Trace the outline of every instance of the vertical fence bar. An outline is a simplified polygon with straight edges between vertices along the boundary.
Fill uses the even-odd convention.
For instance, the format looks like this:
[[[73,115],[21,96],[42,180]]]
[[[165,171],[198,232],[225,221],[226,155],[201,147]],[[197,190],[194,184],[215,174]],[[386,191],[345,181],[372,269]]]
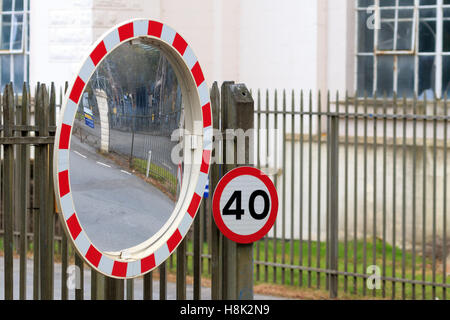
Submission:
[[[339,158],[339,119],[337,115],[333,115],[330,120],[330,154],[329,158],[330,162],[329,204],[330,202],[329,209],[329,233],[330,237],[329,241],[329,268],[334,271],[338,271],[338,217],[339,211],[338,202],[339,192],[338,188],[339,184],[339,166],[338,162]],[[329,279],[330,298],[337,298],[338,290],[338,274],[330,274]]]
[[[146,300],[152,300],[153,298],[153,276],[152,272],[148,272],[150,273],[145,274],[143,278],[143,299]]]
[[[176,252],[176,292],[177,300],[186,300],[186,269],[187,265],[186,260],[186,250],[187,238],[184,238],[182,242],[179,245]],[[195,257],[196,253],[195,243],[194,245],[194,299],[197,299],[196,294],[197,284],[196,284],[198,280],[195,278],[198,276],[195,272],[195,265],[197,261],[198,257]],[[193,224],[196,224],[198,219],[198,214]],[[194,238],[194,243],[197,236],[195,233]]]
[[[51,232],[53,220],[53,215],[50,216],[49,208],[54,203],[48,203],[48,195],[50,190],[49,171],[49,146],[44,144],[37,147],[39,157],[37,158],[38,162],[38,170],[41,170],[40,180],[37,183],[41,185],[39,194],[40,202],[39,210],[40,220],[39,232],[40,234],[40,283],[41,299],[50,300],[53,298],[53,249],[53,238]],[[40,93],[40,100],[36,107],[36,120],[39,132],[39,136],[43,137],[48,136],[49,114],[49,98],[46,86],[42,83]]]
[[[211,162],[211,173],[210,175],[211,179],[210,188],[214,191],[221,176],[220,168],[221,170],[221,138],[219,122],[220,108],[220,94],[217,82],[214,82],[211,89],[211,105],[213,118],[214,138],[214,148],[213,150],[215,162]],[[215,223],[214,219],[212,217],[212,211],[209,213],[211,221],[211,298],[214,300],[219,300],[222,296],[222,265],[221,261],[222,247],[221,234]]]
[[[331,134],[331,123],[330,125],[331,117],[330,118],[331,112],[330,95],[328,89],[327,94],[327,104],[326,108],[328,116],[327,117],[327,139],[326,144],[327,148],[326,155],[326,212],[325,222],[326,228],[325,251],[325,265],[327,270],[331,269],[330,268],[330,220],[330,186],[331,182],[330,177],[330,158],[331,154],[330,145],[331,141],[329,138]],[[325,285],[326,290],[330,290],[330,281],[329,272],[324,275],[326,280]]]
[[[14,284],[13,279],[13,223],[14,201],[14,144],[5,144],[4,146],[3,185],[3,216],[4,234],[3,238],[4,254],[4,284],[5,300],[13,300],[13,288]],[[15,110],[14,105],[14,98],[12,90],[12,83],[5,86],[3,98],[4,137],[13,137],[13,130]]]
[[[397,191],[396,187],[397,171],[396,173],[397,165],[397,116],[396,118],[397,112],[397,97],[394,91],[393,102],[393,112],[394,116],[393,121],[393,181],[392,204],[392,264],[392,277],[395,278],[396,276],[396,225],[397,221],[396,216],[396,191]],[[392,299],[395,299],[395,290],[396,282],[392,280]]]
[[[348,111],[349,104],[348,93],[346,90],[345,95],[345,139],[344,146],[345,150],[344,165],[344,271],[348,273],[348,183],[349,167],[348,163],[349,157],[348,153],[349,135],[349,109]],[[348,289],[348,277],[346,274],[344,277],[344,292],[347,293]],[[336,105],[337,103],[336,111],[339,112],[339,93],[337,90],[336,99]]]
[[[20,185],[19,193],[20,199],[19,204],[20,208],[18,211],[20,215],[20,291],[19,295],[21,300],[26,300],[26,287],[27,271],[26,267],[27,257],[27,224],[28,226],[27,212],[29,204],[28,198],[29,192],[29,169],[30,147],[27,145],[20,145],[18,152],[20,153],[19,183]],[[28,92],[26,84],[24,82],[22,91],[21,112],[21,125],[29,125],[29,107]],[[20,136],[25,137],[29,135],[27,131],[22,131]]]
[[[37,301],[40,297],[40,231],[39,233],[40,219],[39,210],[40,204],[40,200],[39,196],[40,192],[40,184],[38,183],[41,179],[42,173],[40,166],[38,165],[40,156],[38,146],[35,146],[34,149],[33,178],[33,210],[32,208],[33,216],[33,299]],[[39,112],[37,107],[40,103],[41,97],[40,90],[40,84],[38,81],[35,91],[34,100],[35,120],[35,124],[37,124],[38,116]],[[35,135],[38,135],[38,132],[35,132]]]
[[[113,277],[105,277],[105,299],[108,300],[124,300],[124,280],[112,278]]]
[[[201,258],[203,246],[202,239],[201,234],[202,236],[202,217],[204,213],[207,198],[203,198],[200,204],[199,211],[195,219],[194,223],[193,256],[193,292],[194,300],[201,300],[201,274],[202,270],[201,265],[202,258]]]
[[[447,102],[447,91],[444,96],[444,118],[445,116],[444,125],[444,135],[443,148],[444,156],[443,163],[444,161],[443,170],[443,205],[442,209],[443,215],[443,231],[442,254],[442,261],[443,259],[442,268],[443,277],[442,279],[442,283],[447,283],[447,229],[447,167],[447,146],[448,124],[447,119],[448,115]],[[446,289],[445,287],[442,288],[443,300],[446,300]]]
[[[133,300],[134,298],[134,279],[127,279],[126,282],[126,299],[129,300]]]
[[[278,155],[278,113],[279,115],[278,108],[278,97],[277,90],[275,90],[274,95],[274,127],[275,129],[273,157],[274,155],[274,171],[275,169],[274,184],[275,187],[278,191],[278,161],[277,163]],[[274,236],[273,239],[273,261],[276,265],[277,261],[277,250],[278,252],[277,243],[277,221],[274,222],[273,229]],[[273,282],[276,283],[277,281],[277,268],[275,265],[273,268]]]
[[[354,188],[354,198],[353,203],[354,201],[353,234],[353,271],[356,275],[357,272],[358,259],[357,258],[358,240],[357,236],[358,210],[358,118],[356,115],[354,118],[354,182],[353,180]],[[354,95],[355,99],[354,113],[357,114],[358,112],[358,101],[357,94],[356,91]],[[357,290],[357,279],[355,275],[353,278],[353,294],[356,294]]]
[[[286,247],[286,234],[285,236],[286,228],[286,217],[287,213],[286,206],[286,170],[287,166],[286,151],[286,92],[284,88],[283,93],[283,99],[282,103],[283,103],[282,109],[283,119],[282,117],[283,124],[282,135],[283,133],[282,142],[282,153],[283,161],[282,165],[283,167],[282,172],[283,176],[282,181],[283,186],[282,187],[283,192],[282,197],[282,209],[283,207],[282,216],[282,222],[281,229],[282,236],[281,257],[281,261],[282,265],[285,265]],[[281,283],[285,285],[285,267],[281,267]]]
[[[255,137],[255,142],[257,138],[257,152],[256,154],[257,158],[256,167],[261,170],[260,148],[261,150],[261,100],[260,91],[258,88],[257,93],[257,129]],[[260,261],[260,251],[261,241],[257,241],[255,244],[256,257],[255,257],[257,261]],[[256,265],[256,281],[260,281],[260,265],[258,262]]]
[[[387,268],[386,259],[386,237],[387,233],[386,226],[386,220],[387,208],[386,204],[387,186],[387,124],[387,119],[386,115],[383,119],[383,178],[382,185],[383,183],[382,194],[383,201],[382,208],[383,215],[382,226],[382,271],[382,275],[383,279],[381,284],[382,296],[384,299],[386,295],[386,279],[385,281],[386,273],[386,266]],[[383,112],[385,116],[387,113],[387,102],[385,97],[383,97]]]
[[[79,279],[76,279],[76,283],[77,285],[75,289],[75,300],[84,300],[84,268],[83,259],[79,256],[78,252],[74,252],[75,258],[75,265],[77,269],[75,270],[79,271],[76,273],[79,275]]]
[[[50,247],[48,253],[49,273],[49,289],[51,292],[50,299],[53,299],[54,295],[54,259],[55,237],[55,219],[56,215],[55,208],[54,187],[53,182],[53,144],[49,144],[47,147],[47,158],[48,174],[47,181],[48,185],[47,190],[47,212],[48,222],[46,228],[46,232],[49,239]],[[46,98],[50,100],[46,104],[48,111],[48,126],[51,127],[56,128],[56,92],[54,83],[52,81],[50,89],[50,96]],[[56,132],[52,130],[47,129],[47,135],[51,137],[55,136]]]
[[[303,266],[303,168],[304,162],[303,164],[304,156],[303,158],[304,136],[304,128],[303,124],[304,116],[304,101],[303,90],[301,90],[300,95],[300,118],[299,141],[299,157],[300,161],[299,166],[299,266]],[[299,268],[299,286],[303,286],[303,270]]]
[[[363,180],[364,178],[363,187],[363,268],[362,273],[366,272],[367,268],[367,127],[368,117],[367,98],[367,94],[365,91],[364,98],[364,140],[363,144],[364,152],[364,158],[363,163],[364,167]],[[366,296],[366,287],[364,279],[363,282],[363,295]]]
[[[295,181],[295,160],[294,158],[295,148],[295,97],[294,90],[292,90],[291,95],[291,147],[290,145],[291,151],[291,176],[290,180],[291,184],[291,191],[290,189],[291,197],[290,208],[291,214],[290,221],[290,263],[292,267],[294,265],[294,212],[295,214],[294,205]],[[290,270],[290,285],[293,286],[294,284],[294,269],[292,268]]]
[[[406,185],[407,181],[406,167],[407,163],[406,160],[407,152],[406,145],[406,141],[407,129],[406,131],[407,124],[407,120],[406,116],[407,112],[407,104],[406,97],[407,96],[403,95],[403,128],[402,136],[403,134],[402,145],[402,170],[403,168],[402,177],[402,238],[402,279],[406,278]],[[402,299],[406,299],[406,283],[402,281]]]
[[[311,231],[312,225],[311,221],[312,215],[312,134],[313,136],[312,129],[312,114],[313,110],[312,101],[312,93],[310,90],[309,95],[309,156],[308,167],[309,165],[308,174],[308,241],[307,245],[308,249],[308,268],[311,268],[312,265],[311,260],[311,244],[312,238]],[[308,269],[308,287],[311,288],[311,271],[312,270]]]
[[[437,198],[436,194],[437,190],[436,188],[437,176],[437,118],[437,100],[436,93],[434,93],[433,108],[433,113],[434,117],[433,124],[433,185],[432,190],[433,194],[432,203],[433,203],[432,210],[432,282],[436,284],[436,224]],[[436,288],[433,284],[432,288],[432,299],[435,300],[436,296]]]
[[[167,278],[166,261],[164,261],[159,267],[159,277],[160,275],[159,284],[159,299],[162,300],[167,300]]]
[[[426,142],[427,132],[426,134],[427,124],[426,117],[423,117],[423,125],[422,160],[423,164],[422,169],[422,175],[423,173],[422,180],[422,281],[426,281],[426,227],[427,223],[426,222],[427,205],[426,196],[426,185],[427,179],[426,181],[427,168],[426,164],[427,154],[426,150],[427,148],[427,140]],[[424,98],[424,104],[423,111],[426,116],[427,105],[427,96],[425,91]],[[426,285],[422,285],[422,299],[426,299]]]
[[[322,139],[322,128],[321,124],[322,120],[321,93],[319,90],[317,105],[318,103],[318,108],[317,125],[318,123],[317,136],[318,141],[317,144],[317,210],[316,247],[316,267],[319,268],[321,267],[321,195],[321,163],[322,159],[321,155]],[[317,279],[316,282],[317,288],[320,288],[320,279],[321,275],[319,271],[316,274]]]
[[[266,164],[268,170],[270,168],[270,164],[269,159],[270,159],[269,142],[269,90],[266,90],[265,110],[266,112],[265,117],[266,139]],[[264,238],[264,261],[267,263],[269,260],[269,238],[267,234]],[[268,278],[269,268],[267,264],[266,264],[264,268],[264,281],[268,283]],[[276,176],[275,174],[275,178],[276,180]]]
[[[375,117],[377,113],[377,101],[378,103],[376,92],[374,93],[373,120],[373,202],[372,225],[372,265],[376,266],[376,260],[377,238],[377,220],[376,222],[377,216],[377,164],[377,118]],[[376,288],[375,285],[372,291],[372,296],[375,297],[376,295]],[[365,269],[364,272],[368,272]]]
[[[416,94],[414,94],[413,101],[413,153],[412,176],[412,246],[411,259],[412,271],[411,269],[412,276],[412,280],[416,280],[416,174],[417,152],[417,98]],[[412,287],[412,299],[415,300],[416,298],[416,286],[413,282]]]

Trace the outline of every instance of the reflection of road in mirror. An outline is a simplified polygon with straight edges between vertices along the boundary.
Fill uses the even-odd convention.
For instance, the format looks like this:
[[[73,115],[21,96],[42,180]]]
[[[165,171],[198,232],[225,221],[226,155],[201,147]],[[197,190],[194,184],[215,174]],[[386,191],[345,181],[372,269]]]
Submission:
[[[77,137],[73,135],[71,145],[70,163],[71,169],[71,183],[74,201],[79,218],[90,239],[99,249],[109,251],[116,251],[136,245],[147,239],[158,231],[168,219],[174,207],[174,203],[167,195],[157,188],[118,166],[114,161],[102,156],[86,144],[81,144]]]
[[[171,141],[170,136],[173,131],[184,126],[181,91],[175,73],[165,57],[155,48],[150,45],[139,43],[123,43],[101,62],[88,83],[81,97],[73,127],[70,151],[70,180],[75,208],[81,224],[94,245],[99,249],[105,251],[118,251],[137,245],[153,236],[168,220],[174,208],[181,189],[182,163],[173,163],[171,159],[172,148],[180,141]]]

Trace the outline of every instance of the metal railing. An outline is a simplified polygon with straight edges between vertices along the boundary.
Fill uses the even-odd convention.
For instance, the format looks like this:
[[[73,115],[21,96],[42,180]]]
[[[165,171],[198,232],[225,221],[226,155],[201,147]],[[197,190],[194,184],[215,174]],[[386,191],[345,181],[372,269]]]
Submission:
[[[259,90],[254,95],[256,99],[255,126],[258,132],[255,145],[256,165],[271,174],[279,192],[280,208],[277,220],[271,232],[265,239],[255,244],[256,280],[297,286],[330,290],[330,297],[338,297],[338,292],[359,297],[369,295],[383,298],[424,299],[447,299],[446,291],[450,286],[447,276],[450,272],[447,230],[447,217],[448,139],[448,113],[447,100],[426,100],[378,97],[358,99],[343,97],[300,92],[289,96],[284,90],[280,98],[276,90],[271,98],[267,90],[263,99]],[[268,128],[277,129],[275,134],[270,134]]]

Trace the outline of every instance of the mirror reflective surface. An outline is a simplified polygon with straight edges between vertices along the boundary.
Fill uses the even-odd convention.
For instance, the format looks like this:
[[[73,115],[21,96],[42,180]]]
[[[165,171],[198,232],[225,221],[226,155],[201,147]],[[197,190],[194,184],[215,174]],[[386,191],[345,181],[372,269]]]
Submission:
[[[168,220],[174,209],[180,193],[183,168],[183,163],[172,160],[171,154],[174,147],[181,142],[171,138],[174,131],[184,126],[184,113],[181,91],[175,72],[164,54],[157,48],[140,40],[134,40],[122,44],[112,51],[97,67],[90,79],[79,101],[77,113],[73,126],[70,149],[70,180],[74,204],[80,222],[93,244],[102,251],[119,251],[139,244],[153,236]]]

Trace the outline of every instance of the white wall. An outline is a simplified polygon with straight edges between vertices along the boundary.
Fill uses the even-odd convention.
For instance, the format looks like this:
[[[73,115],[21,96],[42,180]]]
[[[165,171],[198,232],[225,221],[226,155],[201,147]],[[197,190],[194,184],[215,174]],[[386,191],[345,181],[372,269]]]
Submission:
[[[65,81],[71,81],[72,76],[77,72],[83,57],[87,54],[87,50],[93,41],[92,32],[92,0],[61,1],[55,0],[42,0],[38,1],[31,1],[30,16],[30,80],[32,87],[38,82],[50,84],[53,80],[57,86],[63,86]]]
[[[345,90],[347,82],[349,57],[353,59],[352,47],[348,45],[348,6],[353,6],[353,0],[287,0],[283,1],[261,0],[217,0],[213,1],[205,0],[182,1],[174,0],[152,0],[148,1],[130,0],[74,0],[70,1],[40,0],[31,4],[31,44],[30,79],[32,83],[54,81],[60,85],[73,78],[93,42],[112,26],[129,19],[142,17],[159,20],[170,25],[182,35],[194,50],[201,64],[209,85],[216,80],[220,83],[226,79],[246,83],[249,88],[276,88],[316,90],[322,88]]]

